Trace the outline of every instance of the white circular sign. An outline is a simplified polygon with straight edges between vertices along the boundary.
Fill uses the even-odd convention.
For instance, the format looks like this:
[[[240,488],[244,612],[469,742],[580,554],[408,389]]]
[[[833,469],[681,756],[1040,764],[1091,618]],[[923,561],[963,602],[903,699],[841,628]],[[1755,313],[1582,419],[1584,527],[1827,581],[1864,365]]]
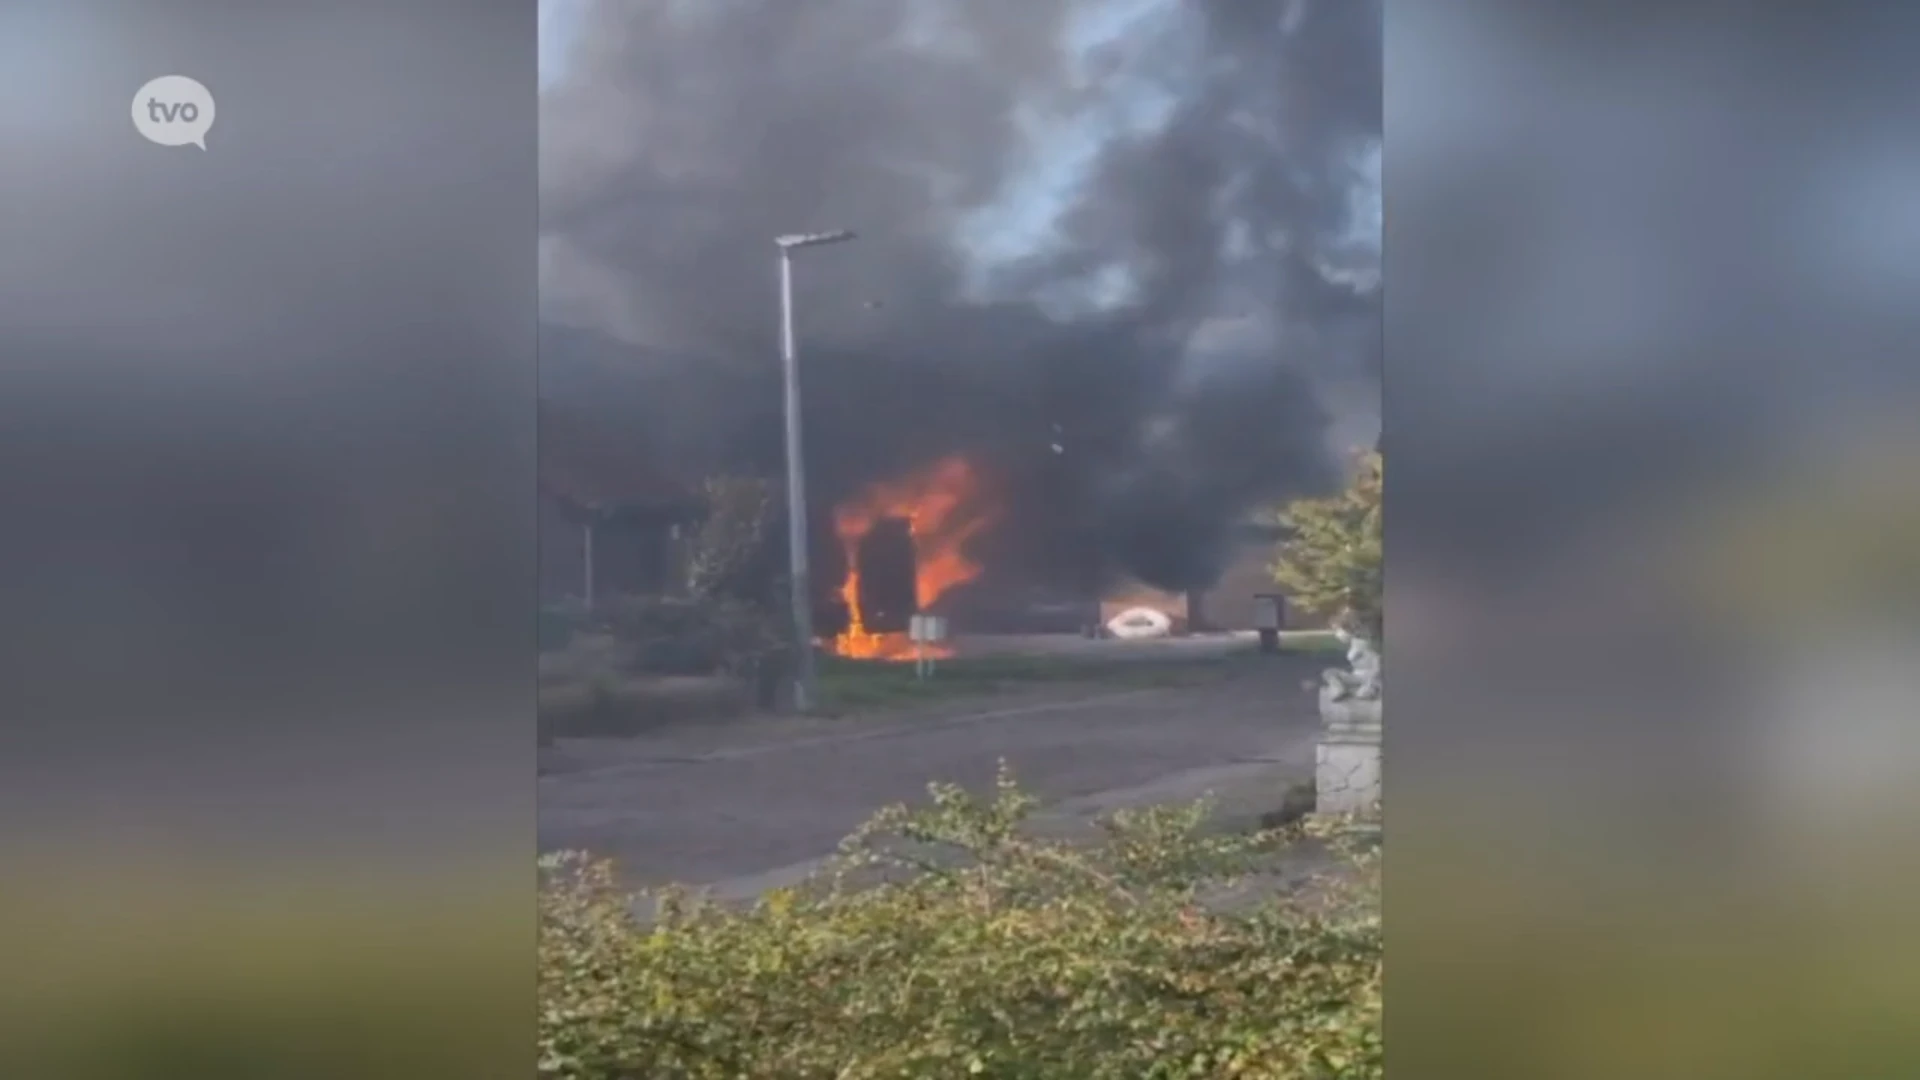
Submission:
[[[1134,607],[1123,612],[1108,622],[1107,629],[1112,636],[1119,639],[1132,640],[1165,637],[1171,633],[1172,619],[1164,612],[1148,607]]]

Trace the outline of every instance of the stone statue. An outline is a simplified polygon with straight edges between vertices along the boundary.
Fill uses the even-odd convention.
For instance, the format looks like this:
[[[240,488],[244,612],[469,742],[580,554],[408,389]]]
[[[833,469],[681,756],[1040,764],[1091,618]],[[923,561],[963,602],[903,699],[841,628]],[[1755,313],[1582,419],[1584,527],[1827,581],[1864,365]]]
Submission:
[[[1325,670],[1318,707],[1325,730],[1316,749],[1315,810],[1321,815],[1370,817],[1379,811],[1382,751],[1381,655],[1374,645],[1378,622],[1363,624],[1350,617],[1336,622],[1335,633],[1346,647],[1348,668]]]
[[[1321,698],[1323,704],[1351,700],[1376,701],[1382,696],[1381,667],[1381,656],[1368,640],[1344,626],[1337,626],[1334,631],[1336,636],[1347,648],[1348,670],[1333,668],[1324,670]]]

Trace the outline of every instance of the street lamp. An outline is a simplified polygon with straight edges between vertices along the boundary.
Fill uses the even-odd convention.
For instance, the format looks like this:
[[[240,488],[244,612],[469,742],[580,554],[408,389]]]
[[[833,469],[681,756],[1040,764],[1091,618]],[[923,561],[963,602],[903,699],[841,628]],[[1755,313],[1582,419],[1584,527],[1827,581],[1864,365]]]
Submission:
[[[792,613],[797,650],[794,695],[795,710],[806,712],[815,706],[815,673],[813,619],[808,548],[808,522],[804,482],[805,476],[798,367],[795,340],[792,281],[794,251],[853,240],[853,232],[841,230],[820,233],[783,235],[775,239],[780,255],[780,289],[789,537],[789,553]]]

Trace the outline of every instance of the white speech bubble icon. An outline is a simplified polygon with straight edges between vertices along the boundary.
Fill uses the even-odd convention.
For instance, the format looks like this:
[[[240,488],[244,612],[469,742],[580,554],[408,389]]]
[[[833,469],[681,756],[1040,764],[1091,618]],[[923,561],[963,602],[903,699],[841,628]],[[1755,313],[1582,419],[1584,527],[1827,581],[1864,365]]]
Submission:
[[[205,136],[215,120],[215,102],[207,88],[195,79],[177,74],[151,80],[141,87],[134,97],[131,108],[133,124],[141,135],[154,143],[166,146],[192,145],[206,150]]]

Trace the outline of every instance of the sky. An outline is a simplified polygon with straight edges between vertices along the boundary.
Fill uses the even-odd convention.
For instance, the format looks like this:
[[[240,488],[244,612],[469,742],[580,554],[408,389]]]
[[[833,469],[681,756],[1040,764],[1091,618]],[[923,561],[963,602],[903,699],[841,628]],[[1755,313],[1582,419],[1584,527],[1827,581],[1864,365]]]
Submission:
[[[578,32],[580,11],[585,7],[584,0],[539,0],[539,60],[540,78],[543,88],[565,70],[566,56]]]

